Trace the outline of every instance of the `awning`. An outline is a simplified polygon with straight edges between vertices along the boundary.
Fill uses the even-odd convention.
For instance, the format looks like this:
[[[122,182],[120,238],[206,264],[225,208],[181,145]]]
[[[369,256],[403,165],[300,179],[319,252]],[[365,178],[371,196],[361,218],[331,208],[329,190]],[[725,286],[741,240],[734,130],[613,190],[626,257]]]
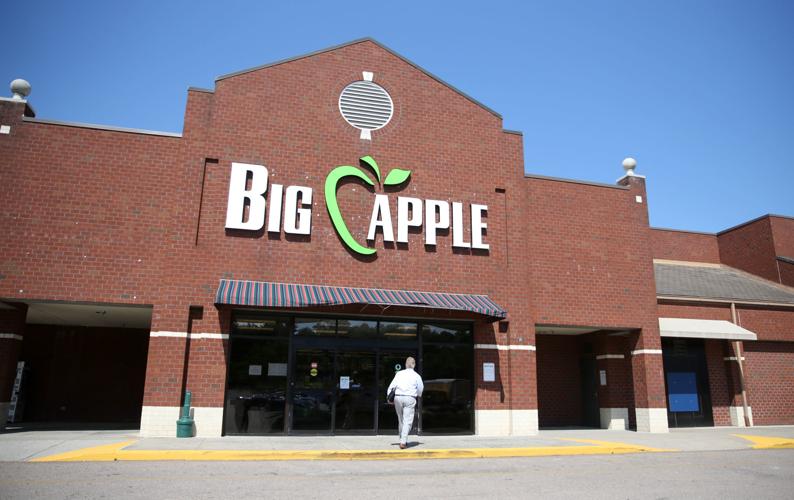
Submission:
[[[479,314],[494,320],[506,318],[506,311],[485,295],[427,292],[365,288],[338,287],[302,284],[290,284],[221,279],[216,296],[216,304],[259,307],[288,308],[358,304],[368,304],[384,306],[401,306],[463,311]]]
[[[664,337],[736,340],[757,340],[757,335],[754,333],[728,321],[722,320],[713,320],[670,318],[659,318],[660,335]]]

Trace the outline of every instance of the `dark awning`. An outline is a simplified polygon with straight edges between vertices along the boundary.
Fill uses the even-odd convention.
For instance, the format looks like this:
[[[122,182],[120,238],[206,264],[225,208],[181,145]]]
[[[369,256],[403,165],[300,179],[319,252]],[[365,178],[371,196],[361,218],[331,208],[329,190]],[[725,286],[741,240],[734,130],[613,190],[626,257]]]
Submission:
[[[221,279],[216,296],[216,304],[262,307],[285,308],[358,304],[369,304],[385,306],[404,306],[473,312],[494,319],[502,319],[506,317],[506,311],[484,295],[428,292],[327,286],[302,284],[290,284]]]

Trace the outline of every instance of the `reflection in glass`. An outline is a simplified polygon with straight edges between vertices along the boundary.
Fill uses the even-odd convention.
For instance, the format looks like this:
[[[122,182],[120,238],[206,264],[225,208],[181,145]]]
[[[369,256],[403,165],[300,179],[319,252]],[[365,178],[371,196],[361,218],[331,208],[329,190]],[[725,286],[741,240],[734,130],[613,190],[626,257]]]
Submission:
[[[242,317],[234,320],[233,325],[235,333],[248,335],[249,334],[276,336],[286,336],[289,331],[289,320],[285,318],[258,318],[254,317],[248,318]]]
[[[472,431],[473,400],[472,387],[473,353],[470,345],[446,344],[448,345],[423,345],[423,361],[422,374],[425,386],[422,401],[422,431],[430,433],[460,433]]]
[[[333,359],[333,353],[327,350],[309,349],[300,349],[295,352],[295,362],[293,370],[293,377],[294,387],[292,399],[293,410],[292,429],[298,431],[331,431],[331,413],[333,401],[333,393],[335,389]]]
[[[417,334],[417,323],[389,322],[380,322],[380,331],[383,336],[388,339],[403,340],[408,340],[416,338]]]
[[[374,431],[375,419],[376,382],[375,377],[375,352],[346,352],[337,354],[337,399],[335,407],[335,427],[337,432]]]
[[[331,319],[296,318],[295,322],[294,333],[295,335],[316,336],[332,336],[336,335],[336,319]]]
[[[285,397],[287,382],[288,341],[279,339],[234,338],[232,342],[233,347],[229,367],[226,398],[225,427],[227,434],[267,434],[284,432]]]
[[[423,342],[453,342],[457,343],[470,342],[472,337],[471,326],[466,324],[424,324],[422,330],[422,336]]]
[[[377,321],[370,321],[350,320],[340,319],[338,322],[338,332],[340,336],[345,337],[357,338],[364,337],[375,337],[377,332]]]

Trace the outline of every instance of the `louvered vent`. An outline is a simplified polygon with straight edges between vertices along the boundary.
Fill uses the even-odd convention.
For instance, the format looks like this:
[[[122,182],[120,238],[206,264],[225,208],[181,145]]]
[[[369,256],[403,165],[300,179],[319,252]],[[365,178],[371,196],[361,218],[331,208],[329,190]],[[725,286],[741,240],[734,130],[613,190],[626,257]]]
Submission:
[[[393,114],[393,102],[385,89],[371,81],[362,80],[349,84],[342,92],[339,99],[339,106],[341,114],[350,125],[361,130],[361,139],[370,139],[370,131],[382,128],[389,122]],[[365,73],[365,77],[371,76]]]

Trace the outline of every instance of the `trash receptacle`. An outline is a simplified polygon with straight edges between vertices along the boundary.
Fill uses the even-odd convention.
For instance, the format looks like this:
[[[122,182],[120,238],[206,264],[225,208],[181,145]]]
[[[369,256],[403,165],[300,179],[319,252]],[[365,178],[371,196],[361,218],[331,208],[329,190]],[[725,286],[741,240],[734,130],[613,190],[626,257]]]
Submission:
[[[194,420],[190,415],[191,392],[187,391],[185,395],[185,401],[182,409],[180,418],[176,421],[177,427],[177,438],[186,438],[193,437],[193,430]]]

